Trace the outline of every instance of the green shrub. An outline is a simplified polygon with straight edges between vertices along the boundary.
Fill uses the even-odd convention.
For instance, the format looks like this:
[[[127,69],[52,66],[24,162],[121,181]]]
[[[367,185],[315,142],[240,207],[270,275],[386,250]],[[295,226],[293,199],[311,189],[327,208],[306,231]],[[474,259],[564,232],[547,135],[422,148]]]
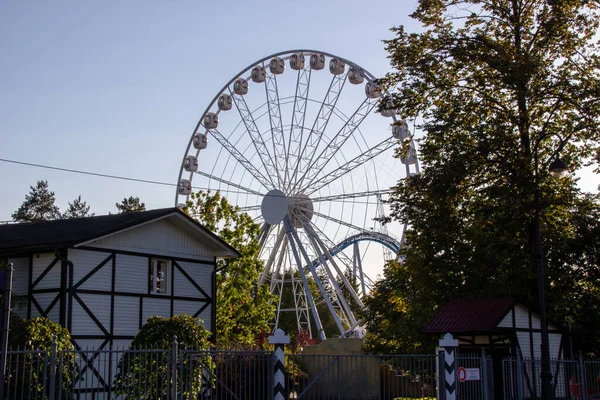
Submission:
[[[144,324],[131,343],[130,348],[119,361],[114,382],[118,395],[123,395],[130,399],[154,399],[165,398],[172,382],[171,354],[173,337],[177,336],[179,350],[208,350],[210,346],[209,337],[211,333],[202,326],[202,321],[184,314],[170,318],[160,317],[152,317]],[[199,394],[201,387],[202,373],[204,369],[214,370],[214,364],[208,354],[189,352],[179,359],[177,384],[178,392],[183,394],[184,398],[194,398]]]
[[[9,355],[5,385],[5,396],[12,398],[41,398],[45,388],[49,388],[49,375],[45,367],[49,359],[53,341],[56,337],[57,351],[69,351],[73,350],[70,333],[67,329],[45,317],[39,317],[27,320],[12,316],[10,322],[9,349],[20,351]],[[72,385],[73,379],[78,373],[78,368],[75,362],[75,355],[71,352],[64,352],[58,365],[62,368],[56,371],[57,375],[61,374],[63,389],[67,390]],[[57,387],[57,391],[61,388]]]

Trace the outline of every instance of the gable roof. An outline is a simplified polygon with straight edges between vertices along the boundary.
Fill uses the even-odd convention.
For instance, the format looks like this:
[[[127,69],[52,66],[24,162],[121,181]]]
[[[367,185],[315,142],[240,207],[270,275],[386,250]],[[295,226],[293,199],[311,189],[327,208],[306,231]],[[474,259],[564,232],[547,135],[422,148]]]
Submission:
[[[424,333],[482,333],[492,331],[515,305],[517,303],[516,299],[483,299],[479,300],[459,300],[453,301],[441,307],[432,319],[423,330]]]
[[[33,252],[53,251],[58,248],[72,247],[112,234],[163,218],[172,217],[183,219],[204,237],[208,237],[216,245],[226,251],[229,257],[239,257],[239,252],[211,231],[177,208],[171,207],[146,211],[80,218],[0,225],[0,255],[9,255]]]

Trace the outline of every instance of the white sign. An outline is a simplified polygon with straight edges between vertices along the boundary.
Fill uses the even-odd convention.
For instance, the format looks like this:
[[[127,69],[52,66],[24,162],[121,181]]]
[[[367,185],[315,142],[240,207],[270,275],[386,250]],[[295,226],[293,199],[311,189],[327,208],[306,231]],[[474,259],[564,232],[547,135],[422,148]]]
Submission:
[[[474,380],[480,380],[480,372],[479,368],[467,368],[465,369],[466,373],[466,379],[467,381]]]
[[[479,368],[468,368],[460,367],[457,371],[457,378],[459,382],[462,382],[474,380],[480,380],[480,372]]]

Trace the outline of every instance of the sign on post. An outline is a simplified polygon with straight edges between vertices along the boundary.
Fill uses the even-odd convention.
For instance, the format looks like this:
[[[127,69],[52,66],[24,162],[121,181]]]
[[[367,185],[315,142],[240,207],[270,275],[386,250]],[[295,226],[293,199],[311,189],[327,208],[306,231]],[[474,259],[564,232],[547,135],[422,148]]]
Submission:
[[[460,367],[457,371],[457,378],[459,382],[471,381],[476,380],[480,380],[480,372],[479,368],[468,368]]]

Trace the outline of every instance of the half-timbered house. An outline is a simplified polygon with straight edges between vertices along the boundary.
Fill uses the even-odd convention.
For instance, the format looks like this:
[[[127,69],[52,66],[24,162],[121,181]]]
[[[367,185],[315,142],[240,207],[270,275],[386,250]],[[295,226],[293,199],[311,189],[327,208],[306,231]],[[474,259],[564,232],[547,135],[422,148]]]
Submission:
[[[215,300],[214,296],[216,259],[239,256],[238,252],[213,233],[175,207],[141,212],[73,219],[5,225],[0,226],[0,256],[14,264],[13,289],[15,295],[23,299],[24,306],[14,311],[22,317],[46,316],[68,328],[76,347],[99,350],[126,347],[145,321],[151,316],[171,316],[185,313],[202,319],[207,329],[215,330]]]

